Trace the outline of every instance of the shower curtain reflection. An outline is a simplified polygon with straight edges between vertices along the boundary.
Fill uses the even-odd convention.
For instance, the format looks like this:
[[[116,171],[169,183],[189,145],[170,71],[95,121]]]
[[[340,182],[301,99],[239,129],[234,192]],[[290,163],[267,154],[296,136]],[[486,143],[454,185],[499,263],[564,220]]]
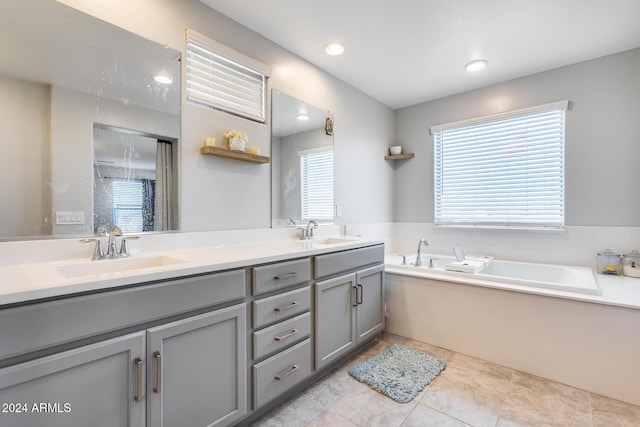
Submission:
[[[171,219],[173,216],[174,207],[171,195],[174,193],[173,174],[173,147],[170,141],[158,139],[157,143],[156,160],[155,200],[154,219],[154,230],[158,231],[171,230]]]

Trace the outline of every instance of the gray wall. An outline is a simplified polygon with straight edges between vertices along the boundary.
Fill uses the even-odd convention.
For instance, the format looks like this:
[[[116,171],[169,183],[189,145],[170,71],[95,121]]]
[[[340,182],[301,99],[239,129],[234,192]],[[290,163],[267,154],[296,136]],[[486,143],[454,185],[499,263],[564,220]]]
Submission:
[[[640,179],[640,48],[629,51],[529,76],[401,109],[396,111],[396,140],[408,151],[417,153],[414,159],[401,161],[395,164],[394,197],[394,221],[433,223],[433,146],[429,128],[435,125],[567,99],[571,103],[566,115],[565,192],[565,221],[567,225],[584,226],[640,226],[640,196],[636,190]]]

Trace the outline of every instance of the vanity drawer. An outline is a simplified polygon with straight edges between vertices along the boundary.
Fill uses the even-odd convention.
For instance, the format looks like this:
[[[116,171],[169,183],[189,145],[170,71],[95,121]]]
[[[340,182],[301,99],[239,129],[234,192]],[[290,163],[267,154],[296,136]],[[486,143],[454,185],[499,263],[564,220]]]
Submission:
[[[357,269],[361,267],[384,262],[384,245],[377,245],[363,248],[338,252],[314,257],[314,278],[318,278],[337,274]]]
[[[307,378],[311,373],[311,351],[310,338],[260,363],[254,365],[253,370],[254,392],[254,403],[257,408],[270,401],[288,390],[296,384]]]
[[[303,259],[262,266],[252,268],[252,290],[254,295],[285,288],[297,284],[305,282],[310,280],[310,259]]]
[[[311,316],[309,312],[285,321],[276,324],[272,326],[253,333],[253,358],[257,359],[286,347],[292,343],[309,336],[311,331]]]
[[[120,289],[9,308],[0,310],[0,336],[2,340],[0,347],[0,358],[21,354],[136,325],[242,298],[246,296],[245,273],[244,268],[225,272],[180,278],[168,281]]]
[[[310,310],[311,296],[310,287],[308,286],[303,288],[269,297],[259,300],[253,302],[253,327],[256,328]]]

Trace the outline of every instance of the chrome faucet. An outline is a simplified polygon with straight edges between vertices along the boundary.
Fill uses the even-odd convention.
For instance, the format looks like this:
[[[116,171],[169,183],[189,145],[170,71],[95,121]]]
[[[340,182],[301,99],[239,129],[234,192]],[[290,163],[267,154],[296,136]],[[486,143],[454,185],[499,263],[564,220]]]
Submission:
[[[302,240],[306,240],[313,239],[314,237],[314,230],[318,225],[319,224],[315,221],[313,220],[309,220],[307,224],[306,228],[300,228],[300,239]]]
[[[414,265],[417,267],[422,267],[421,250],[422,245],[428,246],[428,241],[427,243],[426,239],[421,239],[418,244],[417,251],[416,259]]]
[[[101,225],[97,231],[97,237],[93,238],[81,239],[80,242],[85,243],[95,242],[94,252],[91,259],[94,260],[111,259],[123,257],[130,257],[130,255],[127,244],[127,240],[135,240],[140,239],[140,236],[127,236],[122,238],[121,242],[120,249],[116,251],[117,241],[117,237],[124,235],[118,226],[113,226],[107,235],[107,226]],[[104,237],[108,235],[107,253],[104,254],[99,237]]]
[[[117,237],[122,236],[122,230],[117,226],[113,226],[109,232],[107,252],[106,256],[110,258],[114,258],[118,256],[116,248],[116,241]]]

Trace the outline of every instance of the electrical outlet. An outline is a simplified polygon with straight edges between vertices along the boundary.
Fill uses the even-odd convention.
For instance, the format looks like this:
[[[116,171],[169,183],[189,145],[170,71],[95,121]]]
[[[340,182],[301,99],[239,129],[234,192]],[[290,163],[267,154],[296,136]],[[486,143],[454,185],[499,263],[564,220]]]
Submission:
[[[341,218],[343,213],[342,204],[336,204],[336,216],[337,218]]]

